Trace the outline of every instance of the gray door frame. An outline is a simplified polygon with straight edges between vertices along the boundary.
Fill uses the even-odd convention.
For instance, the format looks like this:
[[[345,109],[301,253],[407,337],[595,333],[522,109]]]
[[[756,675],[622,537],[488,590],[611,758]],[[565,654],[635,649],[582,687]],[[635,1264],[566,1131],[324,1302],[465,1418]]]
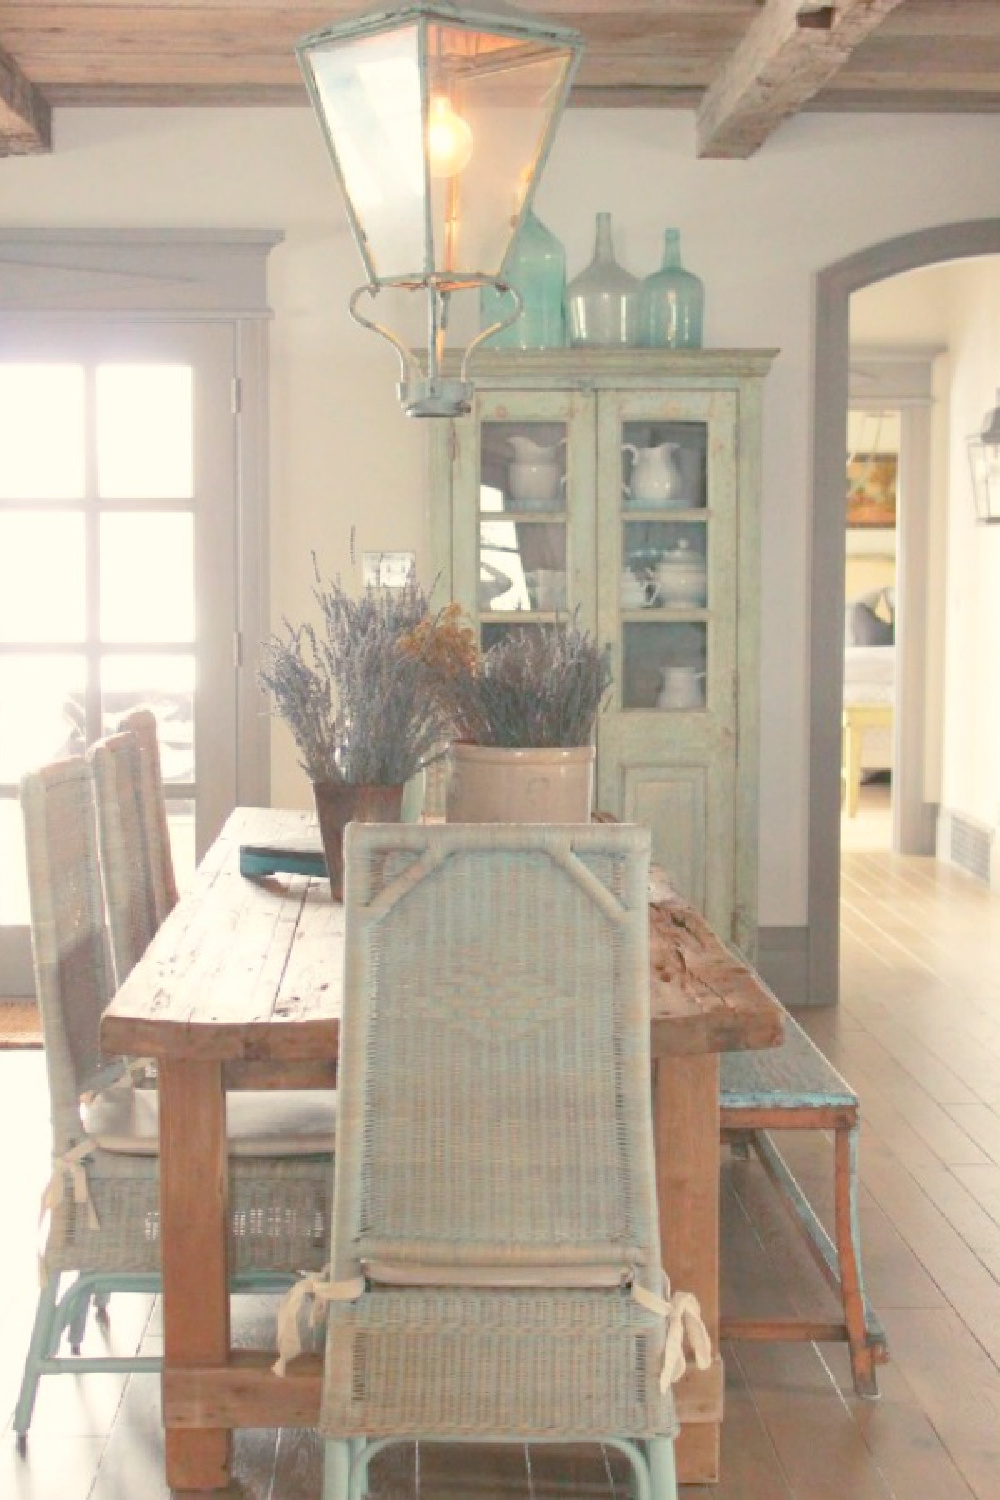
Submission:
[[[849,305],[852,292],[907,271],[946,261],[1000,253],[1000,219],[986,219],[939,226],[892,239],[834,263],[818,274],[816,288],[811,596],[808,896],[808,1001],[815,1005],[836,1003],[839,997],[839,905],[843,632],[845,587],[844,482],[849,381]]]
[[[924,802],[928,636],[925,591],[930,570],[931,424],[935,359],[946,353],[945,345],[870,345],[851,343],[849,403],[851,410],[895,411],[899,420],[899,499],[897,524],[895,640],[896,667],[893,730],[891,849],[896,853],[926,855],[935,851],[936,808]]]

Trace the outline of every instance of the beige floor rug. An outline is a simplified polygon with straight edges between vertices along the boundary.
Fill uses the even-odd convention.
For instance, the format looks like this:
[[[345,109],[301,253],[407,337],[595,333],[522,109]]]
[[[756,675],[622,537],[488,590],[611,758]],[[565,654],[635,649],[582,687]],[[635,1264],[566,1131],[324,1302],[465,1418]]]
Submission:
[[[41,1047],[42,1041],[38,1008],[33,1000],[2,1000],[0,1004],[0,1049],[35,1047]]]

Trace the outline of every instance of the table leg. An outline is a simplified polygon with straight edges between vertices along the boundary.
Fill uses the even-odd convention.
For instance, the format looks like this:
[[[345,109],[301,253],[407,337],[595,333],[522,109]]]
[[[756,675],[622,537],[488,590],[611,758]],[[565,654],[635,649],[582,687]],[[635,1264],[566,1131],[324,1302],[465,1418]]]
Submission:
[[[161,1167],[161,1236],[165,1370],[225,1365],[230,1353],[229,1286],[227,1259],[228,1189],[224,1091],[221,1063],[163,1058],[159,1064]],[[233,1435],[225,1428],[166,1429],[166,1478],[173,1490],[208,1490],[225,1488],[229,1482]]]
[[[662,1261],[675,1289],[693,1292],[698,1298],[715,1355],[718,1351],[719,1323],[719,1203],[720,1181],[719,1060],[717,1054],[658,1058],[655,1065],[653,1103]],[[718,1417],[683,1426],[676,1448],[679,1481],[685,1483],[712,1483],[719,1478],[720,1428]]]

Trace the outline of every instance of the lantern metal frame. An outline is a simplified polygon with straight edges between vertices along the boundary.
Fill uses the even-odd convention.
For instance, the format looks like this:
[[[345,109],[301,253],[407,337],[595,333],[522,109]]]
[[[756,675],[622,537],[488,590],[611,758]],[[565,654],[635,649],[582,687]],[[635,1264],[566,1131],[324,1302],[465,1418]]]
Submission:
[[[472,353],[492,335],[515,322],[523,304],[518,292],[502,275],[529,207],[569,94],[583,48],[581,33],[544,19],[524,14],[501,0],[488,0],[482,9],[452,0],[402,0],[396,5],[367,12],[347,21],[333,23],[298,40],[295,49],[313,108],[317,114],[346,207],[349,223],[369,280],[350,295],[349,313],[356,322],[387,340],[397,352],[400,364],[399,399],[407,416],[449,416],[465,414],[471,409],[473,387],[466,370]],[[424,22],[473,33],[480,32],[568,52],[569,56],[558,100],[553,107],[531,172],[524,183],[498,275],[481,270],[464,273],[426,269],[391,277],[379,277],[372,261],[362,220],[349,193],[309,57],[312,52],[409,27]],[[477,333],[464,351],[458,378],[441,375],[453,293],[489,285],[513,298],[510,314]],[[424,291],[427,298],[427,346],[422,359],[404,340],[380,322],[361,313],[358,305],[363,297],[377,298],[384,290]],[[429,98],[428,60],[422,32],[418,54],[422,120],[426,117]],[[430,196],[425,196],[426,239],[431,239]],[[421,141],[421,157],[427,170],[428,144]]]
[[[977,522],[984,524],[1000,524],[1000,390],[997,391],[997,406],[986,414],[981,432],[967,441],[976,517]]]

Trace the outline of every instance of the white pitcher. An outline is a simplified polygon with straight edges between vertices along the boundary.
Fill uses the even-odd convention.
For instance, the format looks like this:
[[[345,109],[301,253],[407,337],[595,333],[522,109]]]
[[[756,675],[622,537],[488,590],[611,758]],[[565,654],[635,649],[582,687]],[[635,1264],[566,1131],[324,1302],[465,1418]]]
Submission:
[[[706,673],[692,666],[682,665],[665,665],[662,670],[662,686],[657,699],[657,707],[663,709],[699,709],[705,707],[705,693],[703,685]]]
[[[519,463],[534,463],[559,464],[558,454],[563,442],[562,438],[552,444],[544,444],[520,435],[510,435],[507,440],[513,451],[515,461]]]
[[[631,455],[632,461],[629,485],[626,489],[626,496],[633,507],[664,507],[682,502],[683,475],[676,458],[682,446],[674,442],[665,442],[658,445],[642,448],[629,444],[623,445],[623,451]]]
[[[513,435],[507,438],[515,456],[508,466],[508,482],[511,498],[522,507],[547,507],[559,499],[564,478],[559,450],[562,445],[561,440],[553,444],[543,444],[526,437]]]

